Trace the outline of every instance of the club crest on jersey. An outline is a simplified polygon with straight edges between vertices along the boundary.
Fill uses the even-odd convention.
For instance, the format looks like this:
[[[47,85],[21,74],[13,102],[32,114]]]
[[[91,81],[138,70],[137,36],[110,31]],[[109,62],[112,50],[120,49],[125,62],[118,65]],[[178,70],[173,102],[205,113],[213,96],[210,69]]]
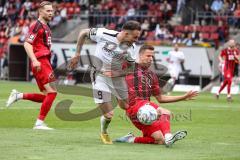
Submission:
[[[105,51],[109,52],[114,51],[117,47],[118,46],[114,43],[110,42],[106,42],[103,48]]]
[[[90,31],[90,35],[93,36],[95,36],[97,33],[97,28],[92,28]]]
[[[35,37],[34,35],[30,35],[29,38],[29,39],[33,41]]]

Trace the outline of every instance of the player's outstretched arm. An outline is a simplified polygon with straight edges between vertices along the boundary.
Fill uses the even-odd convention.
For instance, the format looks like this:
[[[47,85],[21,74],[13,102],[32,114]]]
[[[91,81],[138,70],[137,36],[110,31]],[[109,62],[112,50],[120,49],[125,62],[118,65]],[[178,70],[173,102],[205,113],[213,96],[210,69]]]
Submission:
[[[186,92],[184,95],[178,96],[171,96],[161,95],[161,94],[157,96],[155,96],[155,97],[159,103],[168,103],[180,101],[185,100],[192,100],[199,94],[198,91],[188,91],[190,92]]]
[[[76,53],[75,55],[71,60],[69,66],[70,69],[72,69],[76,68],[80,57],[80,53],[82,49],[83,43],[84,45],[85,40],[88,36],[90,31],[90,29],[86,29],[82,30],[79,34],[77,41]]]
[[[31,44],[27,42],[24,42],[24,47],[26,51],[29,58],[31,59],[33,67],[36,68],[36,69],[38,72],[41,68],[40,63],[37,59],[33,51],[33,48]]]

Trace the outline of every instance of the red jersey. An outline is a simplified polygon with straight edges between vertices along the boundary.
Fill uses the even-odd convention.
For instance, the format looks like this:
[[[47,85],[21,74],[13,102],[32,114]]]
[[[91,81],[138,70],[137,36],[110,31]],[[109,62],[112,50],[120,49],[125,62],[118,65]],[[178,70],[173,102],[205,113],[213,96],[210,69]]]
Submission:
[[[227,48],[225,50],[224,48],[221,52],[221,55],[219,55],[225,59],[224,70],[224,72],[230,71],[232,73],[234,72],[235,64],[237,59],[234,57],[239,55],[239,51],[237,49],[233,49]]]
[[[143,67],[136,63],[135,66],[134,73],[132,73],[126,76],[126,80],[128,87],[128,91],[129,105],[131,106],[135,104],[137,100],[150,100],[151,95],[156,96],[160,94],[160,90],[158,78],[155,73],[154,73],[150,70],[147,68]]]
[[[42,23],[38,20],[33,24],[31,25],[29,31],[28,36],[27,36],[25,41],[33,45],[33,51],[36,57],[37,58],[44,57],[42,56],[47,56],[51,54],[50,47],[51,49],[51,32],[48,26],[48,25]]]

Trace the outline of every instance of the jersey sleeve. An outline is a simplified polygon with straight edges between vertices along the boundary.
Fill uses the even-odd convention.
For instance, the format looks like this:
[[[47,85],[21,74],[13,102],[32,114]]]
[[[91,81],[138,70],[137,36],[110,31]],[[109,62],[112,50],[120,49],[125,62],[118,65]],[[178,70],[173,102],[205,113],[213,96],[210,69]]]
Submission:
[[[99,42],[103,36],[103,32],[105,31],[105,28],[91,28],[89,32],[89,37],[92,41]]]
[[[182,53],[181,51],[180,58],[182,60],[186,59],[185,58],[183,51]]]
[[[27,42],[31,44],[33,44],[39,35],[39,34],[41,27],[38,23],[33,24],[31,27],[30,25],[29,31],[25,40]]]
[[[225,57],[226,55],[225,49],[221,51],[220,55],[221,57]]]

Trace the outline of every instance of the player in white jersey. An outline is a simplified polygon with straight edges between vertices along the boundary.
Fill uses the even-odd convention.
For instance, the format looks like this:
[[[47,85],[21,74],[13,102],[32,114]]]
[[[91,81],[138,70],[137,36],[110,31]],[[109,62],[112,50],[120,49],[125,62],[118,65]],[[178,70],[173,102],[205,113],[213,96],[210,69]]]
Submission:
[[[93,81],[92,82],[94,99],[96,104],[102,109],[103,115],[100,119],[101,127],[101,140],[106,144],[113,144],[108,134],[107,129],[110,123],[113,116],[113,107],[111,97],[112,94],[118,99],[118,103],[121,108],[126,109],[127,105],[128,95],[128,91],[123,72],[123,64],[129,61],[133,62],[136,58],[135,51],[136,48],[134,44],[138,39],[140,35],[141,29],[140,24],[135,21],[127,21],[123,26],[120,32],[115,31],[104,28],[97,28],[85,29],[80,32],[77,43],[77,48],[75,57],[71,61],[69,67],[73,69],[77,66],[80,57],[80,53],[84,42],[86,38],[96,42],[96,46],[95,55],[98,62],[93,63],[95,69],[94,73],[96,74],[92,76]]]
[[[175,86],[176,80],[178,80],[179,74],[180,73],[182,69],[181,68],[181,63],[183,63],[185,58],[184,59],[184,55],[182,51],[179,51],[179,47],[178,44],[174,44],[174,50],[170,51],[169,54],[169,58],[167,60],[169,64],[168,63],[168,67],[170,75],[171,78],[168,80],[168,84],[172,87],[170,88],[173,89],[174,84]]]

